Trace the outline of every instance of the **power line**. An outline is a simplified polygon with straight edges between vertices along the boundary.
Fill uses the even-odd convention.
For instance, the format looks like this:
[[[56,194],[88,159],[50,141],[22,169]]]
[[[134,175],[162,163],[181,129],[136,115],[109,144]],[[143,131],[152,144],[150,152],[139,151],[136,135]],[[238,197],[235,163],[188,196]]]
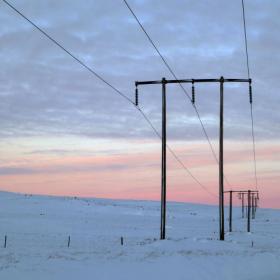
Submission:
[[[110,87],[121,96],[126,99],[126,100],[132,104],[134,104],[133,101],[115,87],[107,81],[101,76],[91,68],[88,66],[64,47],[56,40],[53,38],[37,25],[23,14],[17,9],[8,2],[5,0],[1,0],[5,3],[17,13],[27,21],[34,27],[43,34],[50,40],[65,52],[75,60],[82,66],[92,73],[95,76],[104,83]]]
[[[123,0],[125,4],[133,16],[144,33],[158,54],[169,71],[175,79],[176,80],[178,80],[177,76],[170,66],[153,41],[151,37],[146,30],[140,21],[135,13],[130,6],[126,0]],[[208,135],[204,125],[202,121],[198,110],[195,104],[193,102],[192,105],[195,111],[201,126],[206,139],[209,145],[214,158],[217,163],[218,165],[219,163],[218,159]],[[178,84],[185,94],[189,100],[191,103],[192,99],[184,87],[181,83],[178,83]],[[224,176],[225,180],[227,184],[231,187],[231,185],[225,175]]]
[[[256,158],[255,136],[254,129],[254,125],[253,106],[251,101],[250,104],[250,108],[251,124],[252,144],[253,148],[253,152],[254,170],[255,184],[255,188],[258,189],[257,169]],[[248,49],[247,30],[246,24],[245,9],[244,0],[241,0],[242,4],[243,25],[244,35],[245,51],[246,55],[246,59],[247,73],[249,79],[250,77],[250,71],[249,58]]]
[[[255,187],[257,191],[258,189],[258,183],[257,172],[256,155],[255,139],[254,126],[253,109],[252,104],[250,105],[251,111],[251,124],[252,130],[251,128],[252,136],[253,153],[254,163],[254,169],[255,183]]]
[[[244,36],[245,48],[246,56],[247,72],[248,78],[250,78],[250,74],[249,61],[248,49],[247,36],[246,19],[245,15],[245,11],[244,0],[241,0],[242,4],[243,23]]]
[[[136,107],[133,101],[123,93],[110,83],[106,80],[99,74],[90,67],[83,62],[72,53],[68,50],[60,43],[52,37],[26,16],[7,1],[5,0],[1,0],[7,5],[18,14],[27,21],[40,32],[56,45],[65,52],[77,62],[97,78],[107,85],[116,92],[116,93],[127,101],[136,108],[141,114],[152,129],[161,140],[161,136],[147,116],[140,108]],[[167,145],[167,147],[170,152],[177,161],[182,167],[193,179],[196,182],[209,194],[216,197],[216,195],[209,191],[192,173],[183,163],[176,154],[171,148],[171,147]]]

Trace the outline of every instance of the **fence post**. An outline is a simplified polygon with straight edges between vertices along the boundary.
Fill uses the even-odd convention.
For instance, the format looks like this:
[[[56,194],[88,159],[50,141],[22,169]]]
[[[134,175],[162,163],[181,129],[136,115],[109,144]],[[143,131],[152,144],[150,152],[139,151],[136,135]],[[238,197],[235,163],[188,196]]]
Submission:
[[[6,248],[7,244],[7,235],[5,235],[4,244],[4,248]]]

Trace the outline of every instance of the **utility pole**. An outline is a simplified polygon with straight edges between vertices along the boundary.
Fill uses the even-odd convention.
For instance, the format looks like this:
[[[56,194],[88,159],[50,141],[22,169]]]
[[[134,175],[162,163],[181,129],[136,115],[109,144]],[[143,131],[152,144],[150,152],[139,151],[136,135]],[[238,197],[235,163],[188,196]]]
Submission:
[[[251,194],[252,198],[252,219],[255,219],[255,197],[254,193]]]
[[[242,203],[242,218],[244,218],[244,194],[242,191],[241,195]]]
[[[241,215],[243,219],[244,217],[244,193],[242,191],[238,191],[238,197],[241,201],[241,211],[242,215]]]
[[[219,144],[219,209],[220,215],[219,213],[220,219],[220,240],[224,240],[224,181],[223,162],[223,135],[224,137],[223,128],[223,117],[224,97],[223,99],[224,91],[224,79],[222,76],[220,79],[220,123]]]
[[[188,83],[192,83],[192,103],[194,104],[195,100],[195,96],[194,83],[220,83],[220,105],[219,146],[219,224],[220,240],[224,240],[224,183],[223,160],[223,130],[224,96],[224,83],[249,83],[249,92],[251,97],[251,79],[224,79],[224,77],[221,77],[217,79],[193,79],[167,80],[163,77],[162,80],[146,81],[135,81],[136,91],[136,96],[135,105],[138,106],[138,86],[141,85],[162,84],[162,163],[161,172],[162,176],[161,185],[161,219],[160,238],[165,239],[166,210],[166,84],[170,84],[178,83],[176,84]]]
[[[232,232],[232,192],[233,194],[232,190],[228,193],[230,193],[229,210],[229,232]]]
[[[259,194],[258,190],[257,192],[256,197],[256,210],[258,208]]]
[[[165,240],[165,235],[166,235],[165,231],[166,223],[166,87],[165,78],[162,78],[162,166],[161,171],[162,169],[161,180],[161,188],[162,186],[161,193],[161,202],[162,200],[161,207],[161,234],[160,238]]]
[[[250,232],[250,222],[251,206],[251,192],[252,191],[248,190],[248,206],[247,210],[248,208],[247,215],[247,232]]]
[[[146,81],[140,82],[136,81],[135,84],[136,88],[135,97],[135,105],[138,106],[138,86],[140,85],[157,84],[161,84],[162,86],[162,137],[161,135],[162,141],[161,163],[161,212],[160,233],[160,239],[165,239],[166,233],[166,229],[165,231],[166,225],[166,79],[164,78],[163,77],[161,81]]]
[[[255,204],[256,210],[255,210],[257,213],[258,203],[258,197],[255,197]]]

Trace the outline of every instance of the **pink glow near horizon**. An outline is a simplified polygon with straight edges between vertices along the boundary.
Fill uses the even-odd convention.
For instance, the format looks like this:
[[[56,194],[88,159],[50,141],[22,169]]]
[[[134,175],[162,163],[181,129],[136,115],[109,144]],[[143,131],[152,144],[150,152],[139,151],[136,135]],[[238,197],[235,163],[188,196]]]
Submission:
[[[40,161],[37,155],[30,156],[28,161],[18,158],[9,163],[9,167],[18,166],[31,169],[31,173],[1,175],[1,189],[7,191],[51,195],[59,195],[124,199],[160,200],[160,154],[158,149],[151,152],[142,152],[138,154],[126,154],[110,155],[88,156],[46,157]],[[179,167],[177,162],[169,156],[168,165],[168,200],[186,202],[217,204],[217,199],[206,192],[199,186]],[[276,145],[264,144],[258,148],[259,169],[259,188],[262,199],[261,206],[279,208],[279,203],[275,197],[279,195],[278,185],[279,179],[279,173],[271,168],[279,159],[278,155],[280,150]],[[196,153],[192,154],[181,147],[176,148],[178,153],[182,154],[181,158],[197,177],[211,192],[218,193],[218,172],[217,165],[211,157],[205,156],[205,146],[199,144],[195,149]],[[241,152],[236,152],[236,147],[231,144],[226,154],[225,172],[230,182],[235,188],[244,189],[252,188],[253,178],[252,162],[248,160],[251,152],[250,147],[244,146]],[[229,188],[225,183],[225,190]]]

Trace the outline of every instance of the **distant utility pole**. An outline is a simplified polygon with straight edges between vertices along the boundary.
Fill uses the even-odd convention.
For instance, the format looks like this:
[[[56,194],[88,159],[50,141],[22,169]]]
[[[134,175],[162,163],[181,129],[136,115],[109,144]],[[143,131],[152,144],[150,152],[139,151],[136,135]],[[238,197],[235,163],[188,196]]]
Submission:
[[[247,193],[248,199],[248,203],[247,226],[247,231],[250,232],[250,218],[255,219],[255,212],[256,214],[255,207],[256,207],[255,200],[255,196],[258,197],[259,197],[259,192],[257,191],[248,190]]]
[[[252,193],[251,196],[251,205],[252,219],[254,219],[255,206],[254,203],[255,202],[254,197],[254,193]]]
[[[230,193],[230,203],[229,208],[230,206],[229,211],[229,231],[232,232],[232,195],[233,191],[232,190],[228,193]]]
[[[253,193],[252,194],[252,219],[255,219],[256,214],[257,202],[257,194],[259,194],[255,192]]]
[[[258,207],[258,196],[256,196],[255,199],[255,213]]]
[[[241,204],[242,214],[242,218],[244,218],[244,192],[238,192],[238,198],[241,199]]]
[[[135,105],[138,106],[138,85],[143,85],[162,84],[162,163],[161,172],[162,176],[161,183],[161,223],[160,238],[165,239],[166,210],[166,84],[173,83],[192,83],[192,102],[194,105],[195,99],[195,94],[194,83],[220,83],[220,116],[219,151],[219,224],[220,240],[224,240],[224,183],[223,160],[223,137],[224,95],[224,83],[243,83],[241,82],[249,83],[249,89],[250,103],[252,100],[251,79],[224,79],[224,77],[220,77],[219,79],[195,79],[167,80],[163,77],[162,80],[148,81],[135,81],[136,90]]]
[[[238,194],[239,199],[241,199],[242,218],[244,218],[245,216],[245,211],[246,213],[246,218],[247,218],[248,210],[246,205],[246,212],[245,209],[245,195],[247,195],[248,191],[234,191],[239,193]]]
[[[251,205],[251,192],[252,191],[248,190],[248,208],[247,223],[247,232],[250,232],[250,221]]]
[[[244,193],[241,193],[242,205],[242,218],[244,218]]]

